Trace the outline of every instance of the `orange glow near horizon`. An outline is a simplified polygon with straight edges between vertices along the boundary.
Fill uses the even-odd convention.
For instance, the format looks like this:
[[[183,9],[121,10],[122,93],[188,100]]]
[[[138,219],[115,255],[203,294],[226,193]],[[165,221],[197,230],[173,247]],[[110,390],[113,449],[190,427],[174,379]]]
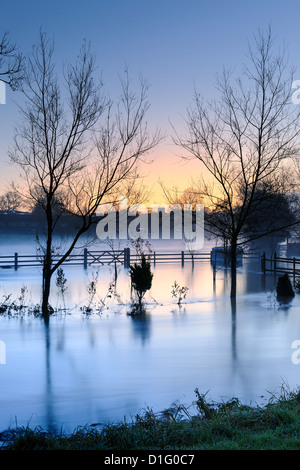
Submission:
[[[144,184],[151,193],[149,200],[144,203],[148,206],[155,204],[169,204],[160,185],[160,181],[164,184],[166,188],[170,190],[175,187],[180,191],[183,191],[188,188],[194,186],[194,182],[198,180],[204,173],[204,169],[199,160],[195,159],[188,161],[184,160],[173,152],[164,152],[164,150],[158,150],[149,157],[149,163],[143,163],[139,165],[143,186]],[[199,200],[199,204],[203,203]]]
[[[187,161],[183,159],[179,156],[178,149],[170,149],[170,146],[165,146],[160,146],[142,162],[138,166],[138,172],[141,178],[140,182],[149,192],[149,196],[148,200],[140,202],[150,208],[152,204],[162,205],[169,205],[160,183],[161,182],[167,190],[171,190],[176,187],[179,191],[183,191],[188,188],[192,187],[199,178],[204,175],[204,171],[203,166],[199,160],[195,159]],[[9,186],[9,181],[15,180],[21,191],[24,184],[24,179],[14,179],[15,169],[11,167],[12,173],[9,178],[7,187],[3,187],[2,194],[12,189]],[[28,211],[28,207],[23,206],[20,210]],[[207,204],[204,198],[204,205],[209,206]],[[200,205],[203,201],[199,199]],[[24,186],[24,193],[27,191]]]

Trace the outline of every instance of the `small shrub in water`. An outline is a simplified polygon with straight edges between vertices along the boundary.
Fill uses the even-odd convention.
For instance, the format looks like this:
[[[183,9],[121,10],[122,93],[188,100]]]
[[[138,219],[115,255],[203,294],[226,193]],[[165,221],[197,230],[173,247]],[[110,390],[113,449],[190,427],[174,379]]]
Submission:
[[[292,285],[290,281],[287,273],[283,274],[285,275],[279,277],[278,279],[276,291],[277,291],[277,297],[280,298],[291,298],[295,296]]]
[[[95,274],[94,272],[91,280],[90,280],[88,284],[87,289],[89,296],[89,300],[88,305],[86,305],[82,307],[81,308],[82,311],[87,314],[92,313],[93,309],[94,298],[95,298],[97,291],[98,271]]]
[[[172,297],[174,297],[178,298],[178,305],[180,305],[183,299],[185,299],[187,294],[188,288],[189,287],[181,287],[176,280],[172,286],[172,289],[171,294],[172,292]]]
[[[57,286],[60,290],[62,294],[63,295],[64,295],[67,289],[66,282],[67,284],[67,278],[66,280],[64,272],[62,268],[60,268],[57,270],[56,277],[56,284]]]
[[[130,274],[132,286],[136,293],[138,298],[138,303],[140,310],[142,307],[142,300],[146,292],[151,288],[152,284],[153,275],[151,272],[151,266],[150,262],[146,260],[144,253],[141,258],[141,264],[135,264],[130,267]]]

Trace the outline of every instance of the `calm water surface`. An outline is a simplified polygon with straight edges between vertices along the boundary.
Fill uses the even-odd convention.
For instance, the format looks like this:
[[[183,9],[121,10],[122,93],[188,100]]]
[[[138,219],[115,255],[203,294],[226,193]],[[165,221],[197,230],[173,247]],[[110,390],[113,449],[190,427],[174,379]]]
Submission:
[[[69,311],[52,316],[49,325],[31,315],[14,318],[0,317],[0,339],[6,346],[5,364],[0,364],[0,430],[28,425],[71,432],[76,426],[119,421],[133,416],[147,407],[159,412],[175,402],[190,405],[195,398],[194,391],[196,387],[210,399],[218,401],[237,397],[246,404],[264,403],[285,384],[293,389],[299,385],[300,366],[292,363],[292,342],[300,338],[300,299],[297,295],[288,309],[277,305],[273,293],[275,282],[273,276],[268,276],[265,281],[259,273],[257,263],[248,261],[238,272],[238,295],[235,311],[229,300],[229,272],[218,270],[215,288],[210,263],[204,262],[182,268],[180,264],[166,265],[157,264],[154,270],[153,288],[147,298],[147,313],[141,317],[129,316],[130,291],[128,272],[121,266],[117,282],[117,297],[107,299],[101,314],[83,315],[79,308],[88,303],[87,285],[96,274],[97,268],[64,268],[68,287],[65,301]],[[22,286],[27,286],[27,302],[39,301],[40,273],[31,269],[2,270],[0,274],[0,295],[12,293],[12,298],[17,298]],[[103,300],[113,277],[113,268],[98,268],[97,301]],[[180,308],[170,293],[174,279],[181,285],[190,287],[184,304]],[[51,302],[55,307],[63,307],[63,300],[54,287]]]

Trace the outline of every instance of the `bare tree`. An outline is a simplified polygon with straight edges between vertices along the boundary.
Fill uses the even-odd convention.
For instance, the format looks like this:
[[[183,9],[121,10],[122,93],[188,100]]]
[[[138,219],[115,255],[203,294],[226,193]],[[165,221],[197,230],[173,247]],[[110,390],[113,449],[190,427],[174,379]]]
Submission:
[[[95,83],[95,59],[85,42],[80,51],[76,65],[69,66],[65,73],[67,94],[64,101],[57,79],[53,62],[53,45],[49,43],[45,34],[41,32],[39,44],[33,48],[33,55],[29,58],[22,90],[27,100],[27,106],[22,109],[23,120],[16,133],[13,151],[10,155],[12,160],[20,166],[27,185],[27,196],[35,201],[41,202],[46,218],[46,242],[44,247],[42,313],[46,318],[49,311],[50,284],[52,276],[73,251],[78,240],[96,221],[94,216],[99,206],[116,186],[130,175],[140,157],[150,151],[157,142],[157,136],[150,138],[145,121],[145,115],[148,108],[146,97],[147,85],[142,81],[140,95],[136,96],[130,89],[128,76],[122,83],[122,96],[115,115],[113,115],[113,104],[106,99],[102,92],[102,83]],[[53,257],[53,238],[59,214],[55,211],[63,193],[65,196],[63,209],[78,218],[78,227],[72,237],[69,244],[59,256]],[[104,124],[100,125],[100,118],[107,112]]]
[[[231,297],[236,298],[236,262],[237,246],[242,243],[246,243],[244,228],[255,202],[256,210],[259,202],[255,195],[258,188],[266,178],[279,172],[284,162],[298,154],[299,148],[300,117],[299,108],[291,103],[291,90],[293,79],[293,71],[288,71],[284,52],[275,54],[270,28],[266,34],[259,33],[255,38],[255,48],[250,47],[248,57],[249,63],[244,70],[244,79],[238,78],[233,86],[231,74],[225,71],[218,80],[219,99],[206,105],[199,94],[195,92],[194,107],[190,109],[186,120],[188,132],[186,137],[176,137],[175,142],[188,152],[187,158],[197,158],[205,171],[205,177],[200,179],[201,191],[211,202],[211,208],[215,216],[212,220],[211,230],[218,234],[223,233],[229,241],[231,254]]]
[[[23,76],[23,57],[21,53],[17,52],[17,48],[15,43],[11,41],[7,32],[4,32],[0,41],[0,81],[1,81],[7,84],[14,90],[16,89],[19,83]]]
[[[144,182],[143,178],[135,171],[134,177],[127,181],[122,186],[119,190],[120,194],[126,198],[128,207],[139,204],[144,204],[144,205],[148,204],[150,199],[152,195],[152,190]]]
[[[180,204],[183,210],[185,205],[192,205],[192,210],[196,210],[197,204],[203,204],[203,196],[200,190],[194,185],[188,187],[182,190],[178,186],[174,186],[171,188],[166,187],[162,181],[160,181],[160,185],[162,189],[163,193],[168,204],[172,205],[175,204]]]
[[[22,199],[20,195],[15,191],[7,191],[7,192],[0,196],[0,209],[1,211],[10,212],[16,211],[20,206],[22,202]]]
[[[120,209],[120,199],[125,207],[125,202],[128,209],[131,205],[140,204],[147,204],[151,198],[152,192],[151,188],[145,184],[144,179],[140,174],[136,166],[133,171],[131,171],[129,176],[116,187],[115,191],[111,191],[109,198],[109,201],[107,197],[107,203],[112,204],[117,211]]]
[[[254,195],[251,209],[242,230],[244,240],[252,246],[261,246],[263,250],[269,249],[272,254],[276,251],[279,242],[288,238],[294,227],[298,224],[299,216],[293,209],[298,199],[297,195],[293,190],[293,183],[291,187],[290,180],[287,172],[281,173],[274,173],[269,177],[264,179],[258,184]]]

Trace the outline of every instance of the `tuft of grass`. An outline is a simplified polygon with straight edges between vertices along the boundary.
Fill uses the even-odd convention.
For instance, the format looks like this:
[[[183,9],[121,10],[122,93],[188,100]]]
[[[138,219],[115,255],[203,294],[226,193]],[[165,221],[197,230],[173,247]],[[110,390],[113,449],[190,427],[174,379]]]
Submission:
[[[278,397],[273,396],[265,407],[252,407],[244,405],[234,398],[230,401],[216,404],[208,402],[205,395],[201,395],[196,388],[196,400],[192,405],[196,407],[197,413],[192,415],[187,408],[182,405],[175,405],[159,414],[154,413],[150,408],[143,413],[135,416],[132,422],[122,422],[110,425],[106,425],[100,430],[93,427],[78,428],[70,435],[49,433],[39,429],[19,428],[6,434],[2,450],[46,450],[50,449],[75,450],[134,450],[138,449],[149,450],[294,450],[300,449],[300,392],[285,392]]]

